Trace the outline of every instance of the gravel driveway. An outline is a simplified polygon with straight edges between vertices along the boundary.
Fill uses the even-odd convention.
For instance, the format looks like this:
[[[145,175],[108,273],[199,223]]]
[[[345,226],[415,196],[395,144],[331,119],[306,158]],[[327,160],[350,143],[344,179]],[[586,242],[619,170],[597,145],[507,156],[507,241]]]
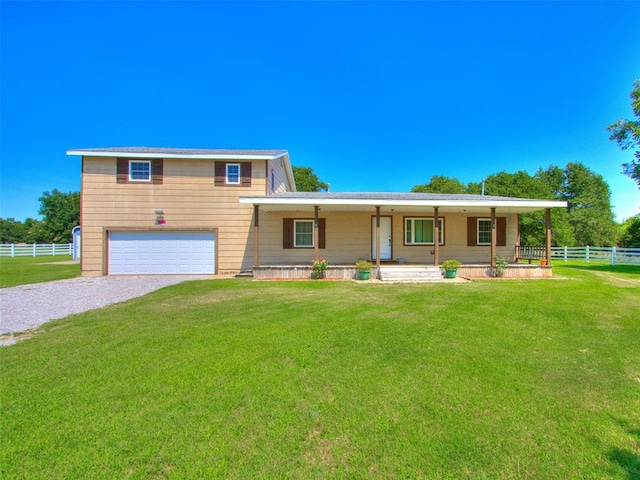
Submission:
[[[204,275],[155,275],[139,276],[131,276],[79,277],[71,279],[24,285],[0,289],[0,336],[32,329],[48,321],[141,296],[158,289],[189,280],[212,278]],[[14,343],[11,336],[0,341],[0,346]]]

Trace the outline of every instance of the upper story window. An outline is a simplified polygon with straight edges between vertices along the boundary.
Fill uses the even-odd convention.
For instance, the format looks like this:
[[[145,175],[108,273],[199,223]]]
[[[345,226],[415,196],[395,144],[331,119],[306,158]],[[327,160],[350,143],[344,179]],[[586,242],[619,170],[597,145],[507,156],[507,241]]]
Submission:
[[[252,187],[252,162],[233,162],[215,161],[214,174],[215,178],[214,182],[215,186],[222,187],[226,186],[241,187]]]
[[[151,182],[151,161],[145,161],[129,160],[129,181],[136,182]]]
[[[240,164],[226,163],[226,184],[236,185],[240,185],[240,179],[241,175],[240,168]]]
[[[435,231],[433,218],[419,218],[405,218],[405,245],[434,245],[434,241]],[[444,218],[438,218],[439,234],[439,244],[444,245]]]
[[[481,219],[477,219],[477,245],[490,245],[492,237],[491,219],[483,219],[479,218]]]
[[[118,184],[148,184],[159,185],[163,184],[164,159],[139,159],[117,158],[116,165],[116,180]]]

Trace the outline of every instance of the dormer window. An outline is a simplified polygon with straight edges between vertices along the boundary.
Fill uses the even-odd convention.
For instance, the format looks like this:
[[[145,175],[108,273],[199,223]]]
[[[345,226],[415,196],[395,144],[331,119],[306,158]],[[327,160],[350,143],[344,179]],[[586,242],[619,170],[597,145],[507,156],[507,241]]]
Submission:
[[[129,181],[134,182],[151,182],[151,161],[139,161],[129,160]]]

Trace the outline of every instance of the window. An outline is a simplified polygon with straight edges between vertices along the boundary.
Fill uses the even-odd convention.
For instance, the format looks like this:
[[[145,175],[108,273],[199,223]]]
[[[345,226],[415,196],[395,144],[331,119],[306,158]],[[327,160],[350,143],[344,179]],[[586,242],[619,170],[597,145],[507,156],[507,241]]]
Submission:
[[[492,237],[491,219],[477,219],[477,245],[490,245]]]
[[[275,173],[273,169],[272,169],[270,173],[271,173],[271,190],[272,192],[275,191]]]
[[[309,218],[305,219],[283,218],[283,228],[282,232],[283,238],[283,249],[304,248],[314,248],[314,220]],[[318,234],[317,245],[319,249],[326,249],[326,219],[321,217],[318,220]]]
[[[131,160],[129,163],[129,181],[150,182],[151,180],[151,161],[135,161]]]
[[[294,223],[294,247],[314,247],[313,239],[314,235],[313,229],[314,230],[313,220],[295,220]]]
[[[142,185],[150,183],[154,185],[163,185],[163,159],[139,159],[117,158],[116,165],[116,182],[119,184],[135,184]]]
[[[405,218],[405,245],[434,245],[434,218]],[[444,218],[438,218],[439,234],[439,244],[444,245]]]
[[[236,185],[240,184],[240,164],[235,164],[228,163],[226,166],[226,184],[232,184]]]

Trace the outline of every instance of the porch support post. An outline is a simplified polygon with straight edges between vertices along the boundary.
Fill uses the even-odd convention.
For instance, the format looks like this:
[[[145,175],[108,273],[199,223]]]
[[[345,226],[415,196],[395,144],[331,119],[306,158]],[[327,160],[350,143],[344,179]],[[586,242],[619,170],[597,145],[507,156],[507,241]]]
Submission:
[[[495,268],[495,260],[496,250],[497,236],[496,213],[496,208],[492,206],[491,211],[491,245],[490,249],[491,261],[491,266]]]
[[[314,261],[319,261],[319,206],[315,206],[314,221]]]
[[[380,206],[376,206],[376,262],[376,266],[379,270],[380,264]]]
[[[440,234],[439,225],[439,207],[434,207],[434,266],[439,266],[439,238]]]
[[[551,219],[551,209],[547,208],[545,212],[545,216],[546,238],[546,255],[547,265],[550,265],[551,261],[551,244],[552,240]]]
[[[254,267],[259,267],[259,205],[254,205]]]

